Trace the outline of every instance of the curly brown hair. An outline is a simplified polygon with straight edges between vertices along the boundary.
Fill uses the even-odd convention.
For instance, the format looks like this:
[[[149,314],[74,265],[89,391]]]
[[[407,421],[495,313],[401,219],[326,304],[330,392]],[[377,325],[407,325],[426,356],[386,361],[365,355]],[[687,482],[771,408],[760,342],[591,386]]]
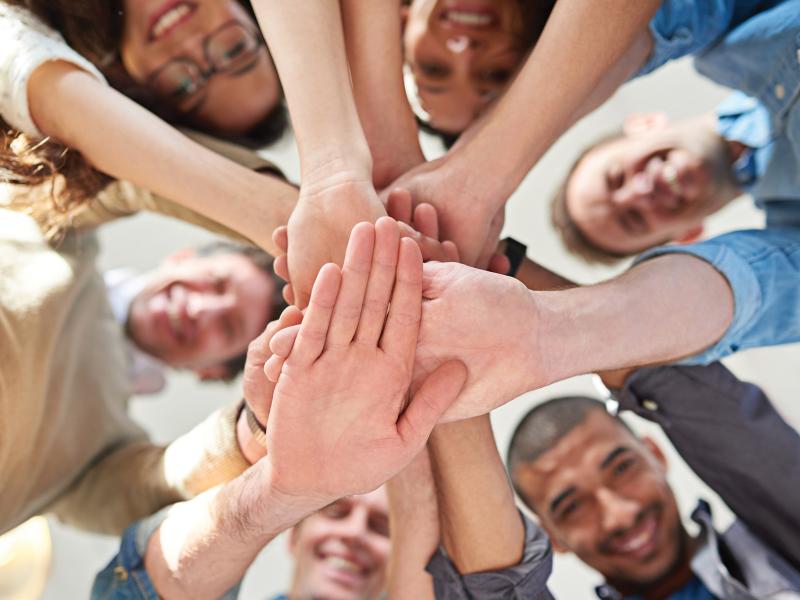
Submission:
[[[101,192],[114,179],[97,170],[77,151],[50,139],[32,140],[0,118],[0,182],[23,186],[11,199],[11,207],[29,213],[54,237],[68,227],[71,213]],[[24,8],[62,35],[70,46],[98,67],[113,87],[173,124],[187,125],[180,116],[129,77],[119,58],[119,48],[124,22],[123,0],[0,0],[5,4]],[[249,134],[237,137],[234,141],[253,147],[268,145],[281,137],[288,126],[285,103],[279,102],[263,121],[256,125]],[[255,15],[248,1],[239,0],[253,18],[255,23]]]

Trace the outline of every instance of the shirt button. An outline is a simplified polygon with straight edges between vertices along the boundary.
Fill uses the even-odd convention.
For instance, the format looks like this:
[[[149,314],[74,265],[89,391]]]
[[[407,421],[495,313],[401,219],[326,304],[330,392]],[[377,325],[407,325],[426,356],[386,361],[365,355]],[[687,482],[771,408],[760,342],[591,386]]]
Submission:
[[[654,400],[646,399],[641,401],[641,406],[645,409],[649,411],[654,412],[658,411],[659,406]]]
[[[784,99],[785,93],[785,89],[783,85],[779,83],[775,85],[774,89],[774,93],[776,97],[780,100]]]
[[[116,566],[113,571],[117,579],[121,581],[126,581],[128,578],[128,572],[124,567],[120,566]]]

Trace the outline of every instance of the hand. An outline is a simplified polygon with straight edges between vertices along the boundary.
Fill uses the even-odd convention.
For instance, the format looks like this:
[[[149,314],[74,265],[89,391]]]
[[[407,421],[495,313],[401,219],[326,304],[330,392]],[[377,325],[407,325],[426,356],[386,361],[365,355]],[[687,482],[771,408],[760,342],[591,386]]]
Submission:
[[[425,263],[423,270],[423,294],[422,317],[415,366],[415,379],[425,377],[445,361],[460,359],[468,369],[468,380],[458,399],[448,410],[443,420],[448,421],[463,419],[483,414],[544,383],[540,369],[543,358],[536,348],[538,311],[532,296],[521,282],[515,279],[453,263]]]
[[[399,187],[407,190],[416,204],[423,203],[431,204],[438,212],[441,237],[455,242],[463,263],[485,269],[495,252],[498,239],[504,223],[504,206],[505,198],[497,199],[478,189],[478,185],[471,183],[467,174],[457,175],[449,169],[446,157],[422,164],[401,177],[392,184],[391,189]]]
[[[286,357],[278,378],[267,431],[274,486],[288,496],[314,496],[329,501],[345,495],[363,493],[376,488],[406,466],[423,447],[437,420],[459,393],[465,377],[464,367],[455,361],[440,365],[428,378],[421,379],[416,392],[406,407],[414,362],[421,307],[421,255],[415,243],[400,238],[398,225],[387,217],[374,224],[358,224],[352,233],[342,271],[335,265],[325,265],[317,277],[301,327],[285,328],[272,339],[271,348],[277,356]]]
[[[435,209],[429,204],[420,204],[413,208],[411,198],[407,191],[398,188],[389,193],[386,207],[391,217],[399,221],[401,237],[407,237],[415,241],[421,249],[423,261],[459,262],[458,250],[453,242],[439,240],[438,216]],[[274,270],[278,276],[289,282],[290,276],[286,254],[275,257]],[[279,251],[286,252],[288,245],[287,227],[279,227],[273,233],[273,241]],[[283,289],[284,299],[290,304],[294,304],[294,291],[290,282]]]

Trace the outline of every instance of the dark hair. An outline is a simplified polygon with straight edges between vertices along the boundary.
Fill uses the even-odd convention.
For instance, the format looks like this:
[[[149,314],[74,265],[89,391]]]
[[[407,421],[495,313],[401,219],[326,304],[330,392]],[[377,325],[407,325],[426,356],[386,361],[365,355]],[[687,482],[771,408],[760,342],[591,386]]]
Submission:
[[[563,181],[558,188],[551,202],[551,221],[555,229],[559,233],[566,248],[569,252],[579,257],[589,264],[596,263],[611,265],[636,253],[618,253],[601,248],[591,241],[579,227],[570,214],[567,205],[567,191],[572,177],[585,158],[594,151],[625,136],[622,132],[615,132],[603,136],[584,149],[573,163]]]
[[[7,4],[25,8],[47,25],[60,32],[71,47],[98,67],[113,87],[173,124],[188,125],[185,119],[131,79],[119,60],[119,48],[124,22],[123,0],[0,0]],[[63,214],[67,219],[71,210],[90,200],[112,182],[113,178],[97,170],[77,151],[47,138],[34,142],[0,118],[0,181],[31,187],[50,184],[30,198],[46,205],[41,210],[51,210]],[[278,140],[286,130],[289,120],[282,100],[265,118],[245,134],[233,137],[232,141],[243,143],[252,148],[268,145]],[[238,0],[243,5],[255,21],[255,15],[249,2]]]
[[[431,125],[418,116],[416,116],[416,119],[419,130],[427,133],[439,139],[446,150],[450,150],[460,136],[460,133],[447,132],[436,128]]]
[[[524,500],[526,505],[533,509],[532,504],[518,484],[514,474],[521,465],[535,461],[554,446],[561,439],[582,423],[590,412],[600,411],[629,431],[627,424],[622,420],[608,413],[602,401],[586,396],[566,396],[550,399],[532,408],[518,423],[512,435],[507,452],[506,463],[515,491]]]
[[[281,294],[282,287],[284,282],[273,273],[273,258],[267,253],[261,249],[256,247],[224,241],[219,241],[207,244],[197,248],[195,253],[199,257],[205,257],[235,254],[241,255],[247,258],[270,278],[275,282],[275,291],[271,301],[271,308],[267,321],[262,325],[264,329],[269,321],[277,318],[287,306]],[[226,371],[224,380],[231,381],[243,370],[246,362],[247,351],[240,355],[227,360],[224,364]]]

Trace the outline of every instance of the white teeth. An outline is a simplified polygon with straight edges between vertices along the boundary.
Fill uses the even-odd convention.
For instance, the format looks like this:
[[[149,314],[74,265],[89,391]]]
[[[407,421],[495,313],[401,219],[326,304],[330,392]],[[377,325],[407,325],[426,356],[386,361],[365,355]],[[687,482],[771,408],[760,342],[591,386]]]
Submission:
[[[351,573],[360,573],[362,570],[360,566],[353,562],[341,557],[335,556],[330,556],[325,559],[331,566],[339,570]]]
[[[172,26],[190,12],[191,8],[185,4],[180,4],[178,5],[161,16],[152,29],[154,39],[159,37]]]
[[[629,552],[636,551],[646,543],[648,542],[649,538],[649,532],[645,532],[631,540],[626,543],[622,548],[622,552]]]
[[[181,321],[177,309],[171,302],[168,306],[168,317],[173,330],[177,335],[181,330]]]
[[[448,11],[447,15],[447,19],[453,22],[469,26],[483,26],[491,24],[493,18],[489,15],[457,11]]]

